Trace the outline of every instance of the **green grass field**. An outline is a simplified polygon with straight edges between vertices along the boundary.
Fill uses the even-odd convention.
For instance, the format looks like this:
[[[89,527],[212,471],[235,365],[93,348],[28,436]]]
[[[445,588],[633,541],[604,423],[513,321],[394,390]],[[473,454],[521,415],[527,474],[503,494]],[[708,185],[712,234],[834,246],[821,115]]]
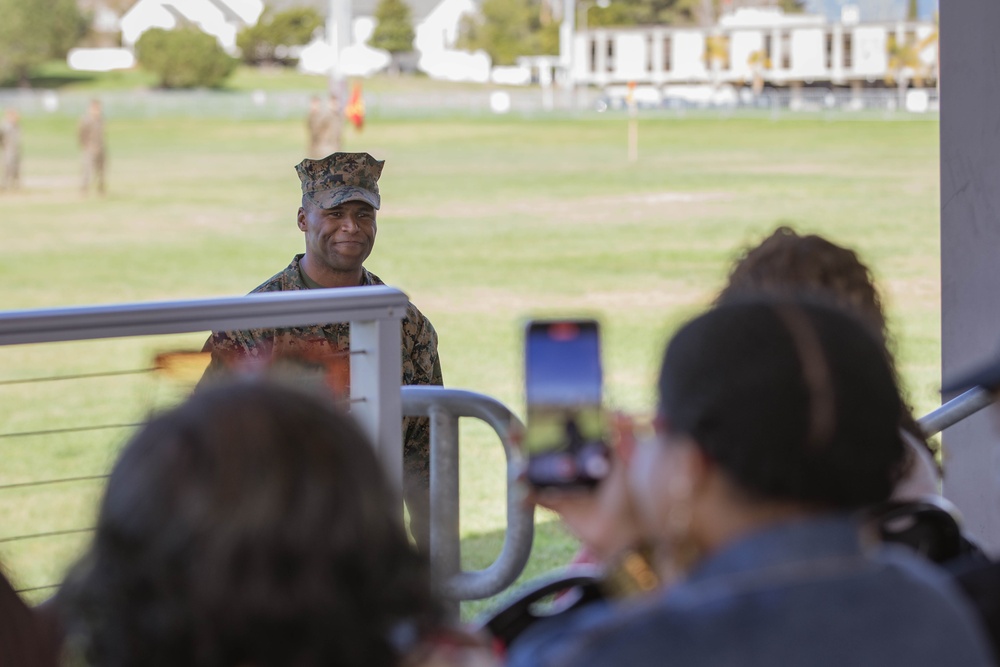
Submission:
[[[666,118],[642,119],[639,162],[626,162],[626,122],[618,115],[569,120],[500,118],[371,121],[362,134],[348,133],[347,148],[385,157],[378,242],[368,268],[405,291],[437,326],[446,384],[492,394],[522,414],[521,325],[530,316],[565,314],[595,315],[603,321],[609,402],[616,408],[644,413],[652,408],[654,374],[669,332],[709,303],[737,253],[782,222],[856,247],[875,270],[885,292],[907,389],[920,413],[936,405],[939,367],[938,152],[936,121],[856,121]],[[24,190],[0,195],[0,310],[242,294],[284,266],[303,244],[294,222],[299,190],[293,167],[303,156],[303,123],[172,119],[109,121],[109,195],[104,199],[80,196],[74,120],[55,117],[25,118]],[[136,421],[175,393],[167,381],[146,375],[69,382],[0,386],[0,432]],[[502,456],[485,425],[463,425],[462,526],[467,566],[484,566],[497,552],[504,522]],[[0,484],[105,473],[128,429],[0,440]],[[145,368],[155,350],[200,346],[202,335],[0,349],[0,380],[95,370]],[[90,525],[100,483],[80,483],[0,490],[0,538]],[[86,538],[85,534],[0,543],[0,556],[22,588],[55,583]],[[539,514],[538,537],[528,576],[566,562],[576,548],[550,515]]]

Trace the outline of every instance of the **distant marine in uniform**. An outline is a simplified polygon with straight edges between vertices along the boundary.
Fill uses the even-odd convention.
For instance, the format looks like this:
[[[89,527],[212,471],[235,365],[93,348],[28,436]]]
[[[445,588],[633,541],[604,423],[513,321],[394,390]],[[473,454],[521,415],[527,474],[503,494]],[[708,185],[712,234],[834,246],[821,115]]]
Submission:
[[[296,255],[287,267],[254,289],[253,293],[385,284],[362,265],[373,249],[377,228],[375,215],[381,204],[378,182],[384,164],[367,153],[335,153],[319,160],[306,159],[296,166],[302,189],[302,201],[297,216],[297,226],[304,235],[306,253]],[[203,382],[231,370],[288,359],[323,368],[326,379],[336,385],[348,381],[350,329],[348,323],[331,323],[323,325],[274,329],[268,328],[213,333],[204,347],[213,354]],[[403,419],[404,468],[404,497],[411,516],[410,529],[421,548],[429,547],[429,420],[425,418]],[[439,385],[443,384],[435,329],[427,318],[410,302],[401,324],[402,385]]]
[[[325,105],[319,96],[313,96],[310,102],[310,108],[307,117],[307,130],[309,138],[308,155],[316,158],[334,153],[341,150],[342,133],[342,121],[338,96],[331,94]]]
[[[87,112],[81,120],[78,129],[78,139],[82,152],[83,167],[82,190],[85,194],[90,191],[91,183],[96,183],[96,190],[103,195],[106,189],[105,175],[106,157],[105,132],[102,105],[99,100],[95,99],[90,102]]]
[[[5,112],[3,121],[0,125],[0,157],[2,157],[2,178],[0,178],[0,189],[7,190],[12,190],[20,187],[21,141],[21,132],[19,114],[15,109],[9,109]]]

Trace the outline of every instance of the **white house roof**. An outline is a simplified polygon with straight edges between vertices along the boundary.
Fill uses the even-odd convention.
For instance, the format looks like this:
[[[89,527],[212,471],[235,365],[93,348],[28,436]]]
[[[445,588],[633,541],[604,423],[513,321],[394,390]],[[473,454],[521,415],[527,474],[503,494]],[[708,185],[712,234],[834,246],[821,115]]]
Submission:
[[[312,7],[325,17],[329,8],[330,0],[268,0],[268,5],[276,11],[280,11],[294,7]],[[410,7],[413,21],[418,22],[435,9],[442,0],[405,0]],[[354,16],[373,16],[378,0],[352,0],[352,8]]]
[[[138,0],[120,20],[123,42],[127,46],[133,45],[145,31],[154,28],[174,29],[179,25],[190,23],[216,38],[225,50],[234,52],[237,32],[246,26],[255,24],[263,10],[263,0]]]

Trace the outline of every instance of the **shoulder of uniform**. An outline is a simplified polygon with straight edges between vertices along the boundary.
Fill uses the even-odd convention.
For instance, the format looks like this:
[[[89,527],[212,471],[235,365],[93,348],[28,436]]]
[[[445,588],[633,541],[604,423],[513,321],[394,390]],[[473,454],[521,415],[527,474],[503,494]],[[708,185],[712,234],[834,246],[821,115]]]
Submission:
[[[267,280],[251,291],[251,293],[297,290],[306,289],[306,286],[303,284],[299,267],[299,261],[302,255],[297,255],[287,267]]]
[[[404,319],[415,324],[429,334],[436,334],[436,331],[429,318],[420,311],[412,301],[408,301],[405,314]]]

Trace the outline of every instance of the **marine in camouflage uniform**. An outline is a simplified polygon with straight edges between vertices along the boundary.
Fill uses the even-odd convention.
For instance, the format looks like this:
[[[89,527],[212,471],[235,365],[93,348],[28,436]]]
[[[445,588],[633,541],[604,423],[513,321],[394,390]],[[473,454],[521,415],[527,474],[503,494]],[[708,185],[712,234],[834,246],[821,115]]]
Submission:
[[[305,160],[295,167],[302,183],[303,199],[298,215],[298,225],[305,235],[307,253],[296,255],[288,267],[254,289],[252,293],[348,286],[380,285],[384,282],[361,265],[373,247],[376,229],[375,212],[380,204],[377,182],[384,163],[365,153],[335,153],[321,160]],[[335,323],[306,327],[215,332],[206,344],[213,356],[205,377],[215,376],[228,367],[257,363],[270,363],[284,358],[321,366],[327,380],[335,390],[345,391],[349,372],[349,323]],[[403,419],[404,468],[404,495],[411,518],[411,531],[420,546],[429,547],[429,421],[426,417]],[[402,385],[441,385],[443,381],[437,349],[437,335],[430,321],[411,302],[401,323]]]
[[[21,138],[21,132],[18,111],[9,108],[5,113],[3,121],[0,125],[0,156],[2,156],[2,177],[0,177],[0,189],[17,189],[20,184]]]
[[[82,184],[81,188],[84,193],[88,193],[91,182],[96,181],[97,191],[101,194],[105,194],[105,180],[106,152],[104,122],[101,102],[95,99],[91,101],[87,112],[80,122],[78,129],[78,141],[82,150],[83,168]]]

